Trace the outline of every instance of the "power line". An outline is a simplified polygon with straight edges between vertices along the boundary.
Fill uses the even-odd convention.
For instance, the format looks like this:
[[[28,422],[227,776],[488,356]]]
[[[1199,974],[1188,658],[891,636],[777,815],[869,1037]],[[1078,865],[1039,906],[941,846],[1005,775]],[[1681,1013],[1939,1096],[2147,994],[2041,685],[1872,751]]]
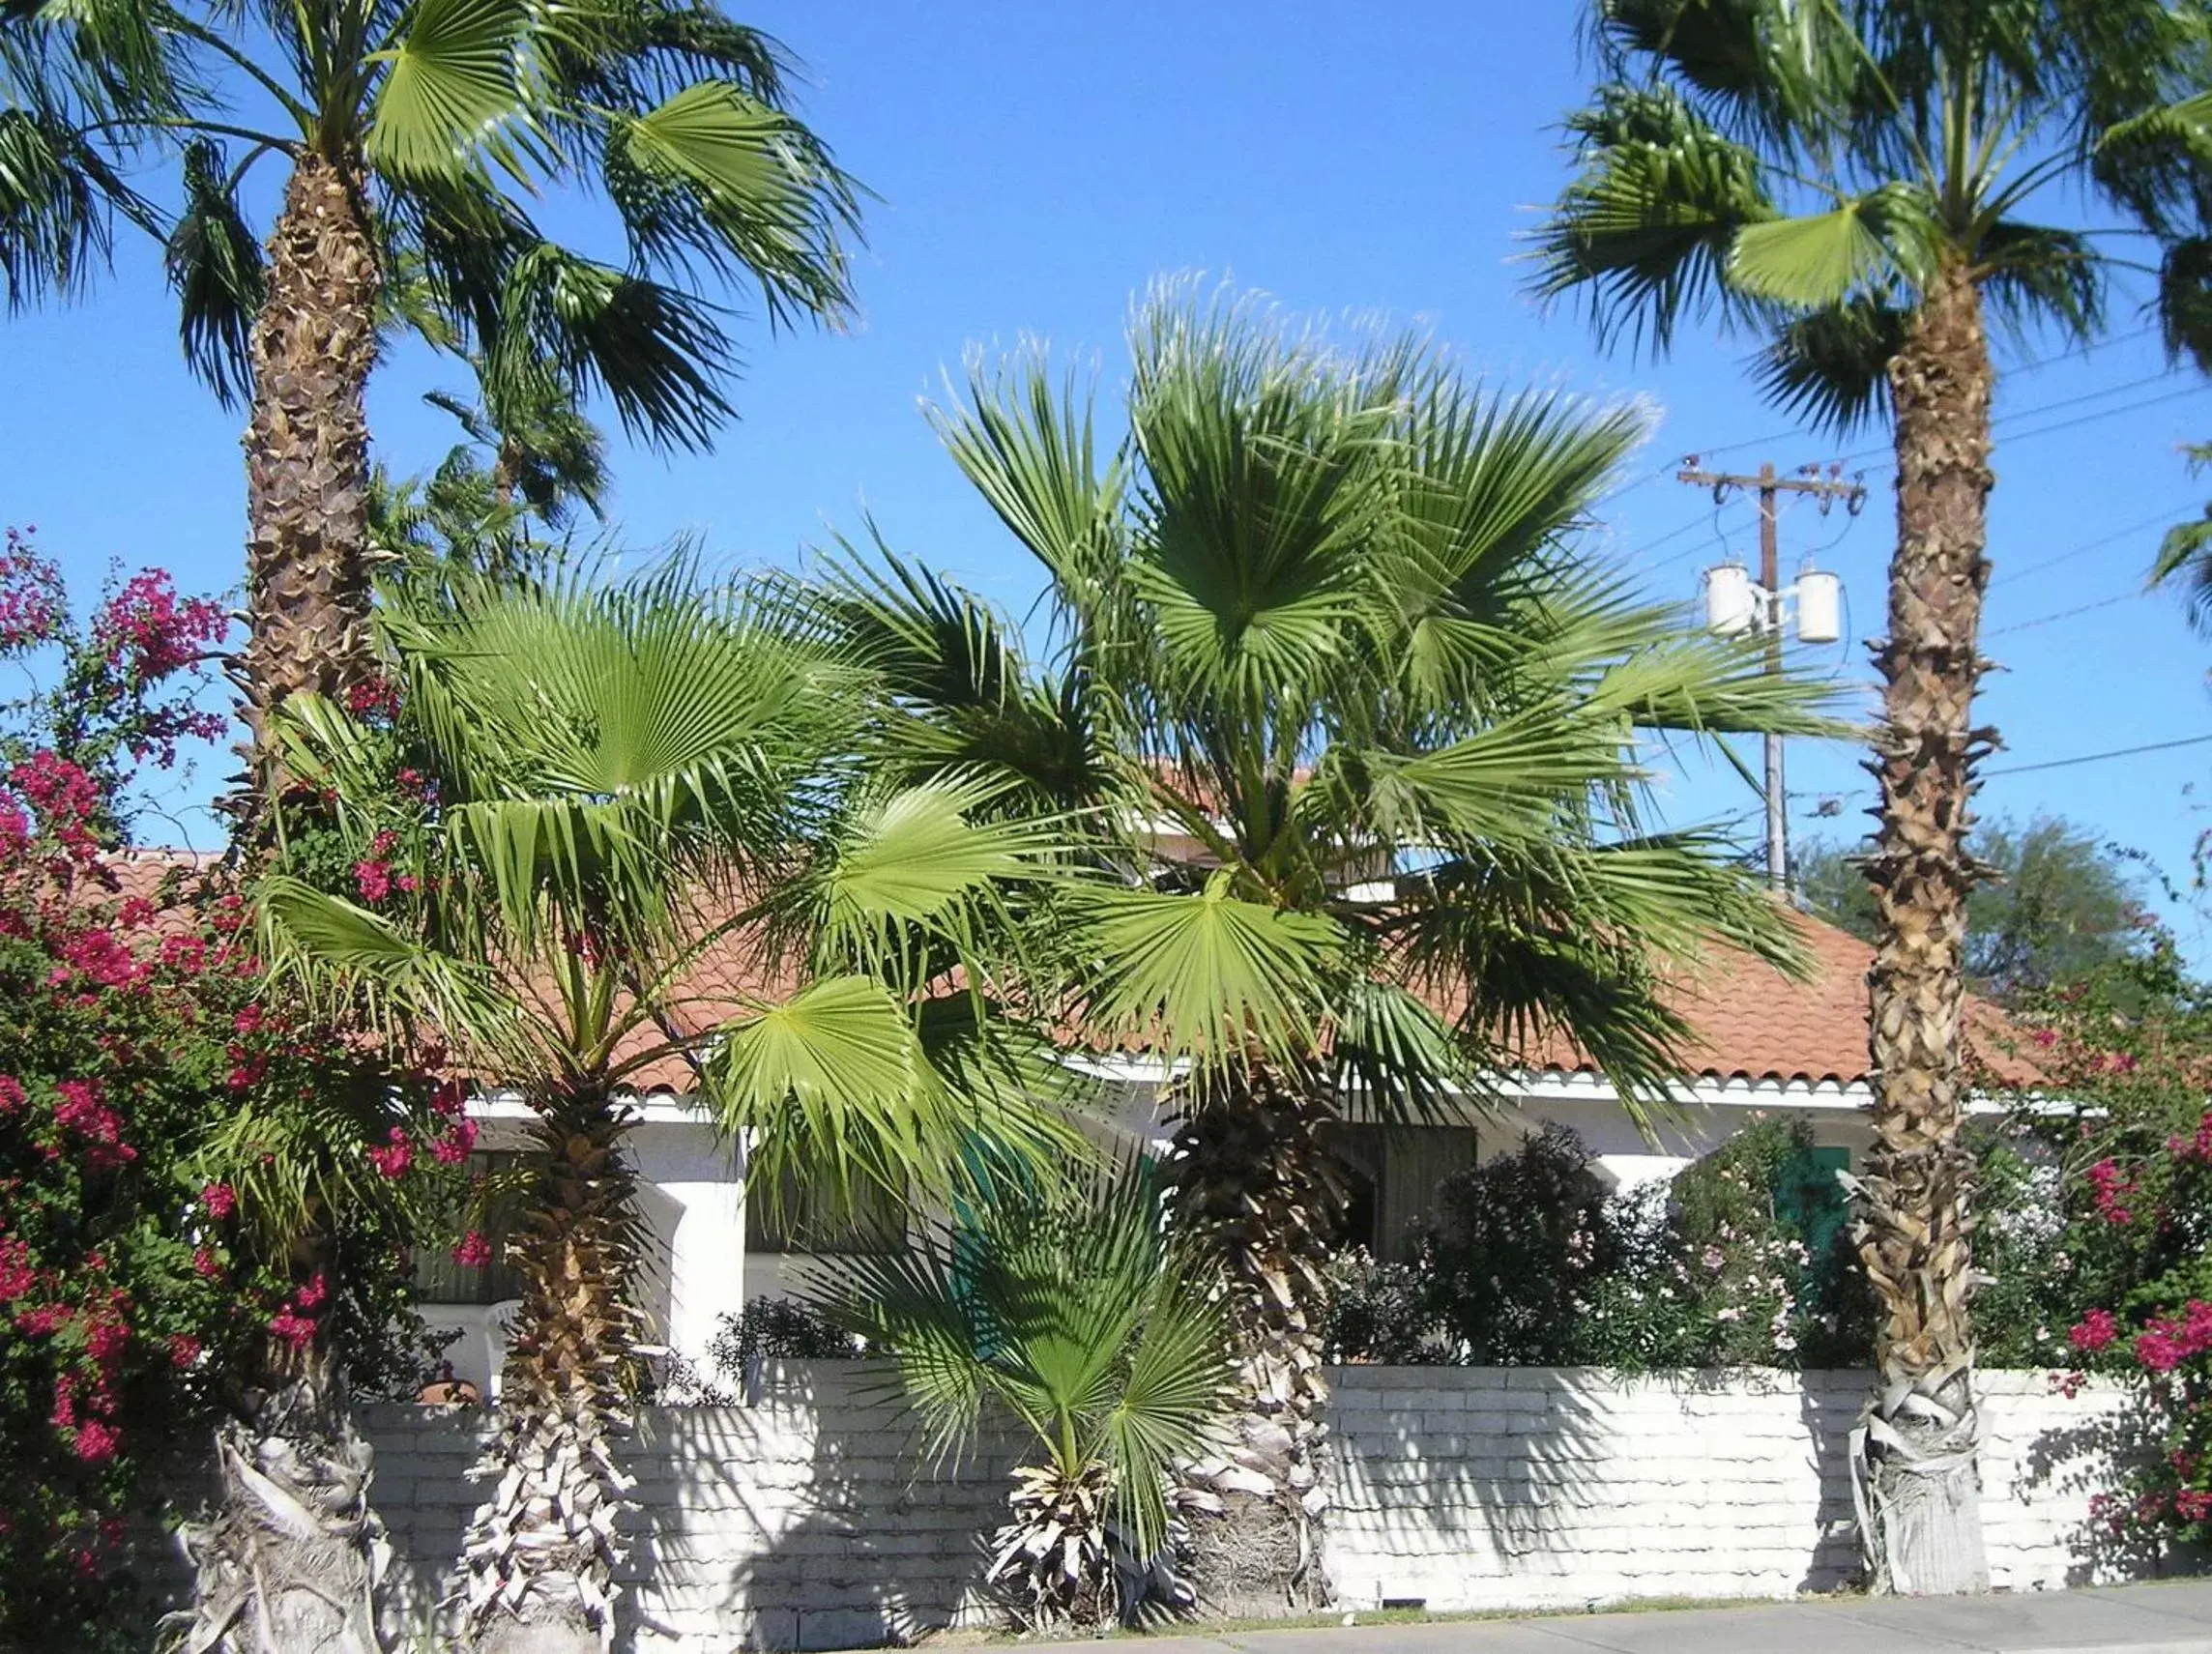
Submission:
[[[2197,384],[2185,385],[2165,394],[2024,430],[2008,430],[2014,420],[2029,419],[2169,380],[2171,374],[2164,372],[2022,411],[1994,421],[1993,436],[2009,443],[2054,433],[2110,418],[2202,393],[2206,387]],[[1653,540],[1629,550],[1627,557],[1641,557],[1703,526],[1695,521],[1681,525]],[[1842,465],[1893,453],[1893,446],[1886,445],[1845,453],[1832,463]],[[1700,548],[1695,548],[1651,566],[1649,572],[1655,572],[1677,564]],[[1700,454],[1728,452],[1750,444],[1738,444],[1700,450]],[[1878,477],[1895,469],[1894,462],[1860,473]],[[1639,487],[1658,478],[1656,473],[1628,486]]]
[[[2162,524],[2169,524],[2200,501],[2192,499],[2103,536],[2025,566],[2015,568],[2000,568],[1993,579],[1992,586],[2003,581],[2023,579]]]
[[[1986,779],[2095,763],[2193,746],[2212,742],[2212,733],[2197,736],[2061,759],[1983,771],[1980,778]]]
[[[2127,334],[2102,336],[2080,351],[2066,350],[2005,367],[2002,371],[2005,381],[2026,376],[2061,363],[2082,361],[2095,352],[2110,346],[2132,342],[2159,332],[2159,327],[2153,323]],[[1805,428],[1797,425],[1743,441],[1698,450],[1699,457],[1707,458],[1785,442],[1804,441]],[[1633,486],[1641,486],[1644,481],[1657,480],[1666,468],[1640,481]]]
[[[2042,405],[2006,414],[1993,421],[1993,436],[2016,442],[2201,393],[2205,388],[2199,384],[2187,384],[2163,395],[2028,430],[2007,430],[2015,421],[2034,418],[2171,380],[2171,371],[2162,372]],[[1840,456],[1837,462],[1843,464],[1893,454],[1893,444],[1860,450]]]
[[[2030,620],[1993,629],[1983,635],[1990,637],[1995,637],[2037,627],[2137,599],[2145,595],[2139,591],[2132,591]]]

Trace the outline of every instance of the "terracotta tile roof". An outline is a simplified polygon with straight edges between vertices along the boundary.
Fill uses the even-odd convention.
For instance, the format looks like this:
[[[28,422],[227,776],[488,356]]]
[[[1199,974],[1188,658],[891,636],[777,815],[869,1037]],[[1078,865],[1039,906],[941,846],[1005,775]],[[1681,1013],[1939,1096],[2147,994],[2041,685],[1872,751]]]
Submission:
[[[1798,914],[1793,916],[1815,967],[1809,979],[1795,982],[1756,958],[1730,950],[1719,951],[1704,969],[1681,980],[1674,1001],[1694,1031],[1684,1054],[1686,1078],[1857,1085],[1869,1079],[1867,977],[1873,955],[1871,945],[1822,921]],[[796,987],[796,977],[776,978],[764,970],[753,938],[734,935],[704,954],[679,990],[685,1030],[711,1029],[751,1001],[780,998]],[[1968,999],[1965,1014],[1969,1045],[1997,1073],[2030,1077],[2028,1066],[2003,1050],[2001,1013],[1985,1001]],[[202,862],[187,853],[141,852],[118,863],[128,893],[151,893],[160,877],[181,863],[188,871]],[[692,1086],[688,1066],[679,1055],[665,1055],[636,1071],[629,1081],[639,1091],[688,1091]],[[1532,1066],[1554,1072],[1595,1073],[1596,1064],[1562,1038],[1532,1054]],[[642,1029],[625,1041],[624,1057],[663,1042]]]
[[[1872,945],[1821,920],[1800,914],[1791,916],[1812,958],[1814,972],[1804,981],[1793,980],[1753,956],[1732,950],[1719,950],[1705,969],[1682,980],[1672,1001],[1694,1031],[1683,1055],[1688,1078],[1859,1085],[1870,1080],[1868,974],[1875,955]],[[1997,1073],[2025,1068],[1992,1041],[2004,1025],[1996,1007],[1969,996],[1965,1016],[1969,1046]],[[1544,1067],[1564,1072],[1595,1073],[1595,1064],[1563,1039],[1539,1056]]]

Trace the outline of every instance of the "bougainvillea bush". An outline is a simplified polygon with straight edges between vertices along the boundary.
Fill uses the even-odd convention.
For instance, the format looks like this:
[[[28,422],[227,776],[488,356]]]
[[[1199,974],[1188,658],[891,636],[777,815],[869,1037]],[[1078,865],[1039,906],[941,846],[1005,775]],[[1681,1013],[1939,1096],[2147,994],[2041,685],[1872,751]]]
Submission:
[[[190,678],[220,634],[204,607],[157,597],[166,581],[126,582],[79,633],[50,620],[59,588],[15,539],[0,572],[0,628],[20,647],[70,662],[63,691],[13,703],[0,756],[0,1646],[146,1646],[132,1620],[165,1493],[189,1487],[175,1472],[205,1453],[210,1427],[250,1378],[271,1342],[331,1340],[362,1385],[412,1389],[419,1331],[407,1306],[408,1247],[453,1201],[439,1173],[467,1136],[454,1093],[400,1081],[379,1054],[306,1017],[273,992],[254,956],[246,901],[221,869],[193,857],[126,853],[117,846],[118,799],[140,763],[160,764],[172,740],[206,732],[173,722],[194,702]],[[384,1198],[348,1202],[311,1247],[278,1246],[270,1237],[299,1232],[277,1208],[315,1198],[338,1165]],[[77,658],[89,649],[117,655],[104,672]],[[90,769],[58,752],[54,737],[96,760]]]
[[[91,824],[106,839],[122,834],[134,808],[145,803],[146,783],[222,738],[229,719],[214,707],[214,672],[230,622],[221,603],[210,597],[180,595],[170,575],[157,568],[111,574],[88,616],[74,615],[57,562],[38,551],[33,531],[10,527],[0,541],[0,659],[23,668],[18,694],[0,701],[0,768],[14,767],[44,751],[82,771],[96,790]]]
[[[1984,1198],[1978,1262],[1992,1278],[1974,1306],[1985,1364],[2052,1369],[2053,1384],[2072,1391],[2090,1372],[2132,1380],[2144,1399],[2126,1475],[2095,1500],[2098,1519],[2108,1537],[2155,1545],[2212,1543],[2212,996],[2181,973],[2171,943],[2161,941],[2143,957],[2054,993],[2023,1012],[2016,1044],[2039,1070],[2035,1085],[2017,1088],[2007,1119],[1983,1147]]]

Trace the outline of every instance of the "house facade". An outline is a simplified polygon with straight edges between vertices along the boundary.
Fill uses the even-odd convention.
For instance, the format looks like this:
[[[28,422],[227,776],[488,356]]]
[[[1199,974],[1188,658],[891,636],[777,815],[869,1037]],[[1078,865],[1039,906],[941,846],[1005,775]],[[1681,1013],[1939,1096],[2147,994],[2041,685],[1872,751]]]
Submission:
[[[1805,1120],[1824,1167],[1852,1168],[1871,1144],[1866,982],[1872,949],[1848,935],[1813,919],[1801,920],[1813,972],[1797,981],[1748,956],[1726,954],[1674,988],[1674,1003],[1692,1030],[1669,1108],[1638,1117],[1596,1067],[1564,1046],[1498,1080],[1496,1096],[1458,1123],[1410,1125],[1345,1122],[1337,1144],[1352,1195],[1345,1240],[1388,1257],[1410,1224],[1433,1207],[1438,1183],[1557,1122],[1582,1137],[1599,1173],[1617,1189],[1667,1178],[1761,1117]],[[641,1293],[652,1344],[706,1371],[715,1332],[751,1298],[788,1296],[804,1278],[814,1254],[746,1203],[742,1153],[712,1127],[682,1088],[683,1071],[671,1063],[638,1097],[629,1148],[639,1175],[648,1253]],[[457,1374],[494,1394],[514,1299],[501,1265],[470,1270],[439,1262],[418,1283],[427,1321],[458,1334],[447,1352]],[[1067,1059],[1099,1088],[1098,1112],[1126,1142],[1160,1143],[1173,1131],[1163,1104],[1169,1076],[1155,1061],[1085,1054]],[[530,1115],[520,1097],[492,1090],[473,1100],[481,1150],[493,1156],[520,1149]],[[912,1216],[888,1207],[861,1214],[856,1244],[894,1245]],[[1989,1006],[1970,1005],[1967,1031],[1987,1048],[1998,1021]],[[778,1209],[804,1211],[803,1192]]]

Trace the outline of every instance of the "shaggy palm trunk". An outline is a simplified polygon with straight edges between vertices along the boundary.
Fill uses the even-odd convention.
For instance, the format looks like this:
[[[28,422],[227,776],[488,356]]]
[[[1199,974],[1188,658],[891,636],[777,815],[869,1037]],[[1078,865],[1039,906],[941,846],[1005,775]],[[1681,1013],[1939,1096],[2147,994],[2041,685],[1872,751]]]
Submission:
[[[373,360],[381,280],[362,169],[307,153],[298,159],[270,242],[266,298],[251,332],[252,408],[245,442],[247,478],[247,575],[250,634],[246,654],[247,707],[263,792],[274,774],[266,735],[268,712],[286,696],[306,689],[339,695],[374,671],[369,637],[368,450],[364,397]]]
[[[361,172],[307,154],[298,160],[271,239],[266,299],[249,336],[254,381],[246,448],[248,506],[247,575],[250,631],[245,662],[246,701],[256,759],[240,817],[249,825],[272,798],[277,777],[265,735],[269,711],[287,694],[309,688],[337,693],[369,675],[364,388],[373,359],[379,276]],[[225,1428],[218,1444],[221,1507],[214,1523],[187,1541],[199,1574],[191,1650],[377,1650],[373,1598],[383,1572],[383,1534],[369,1504],[371,1452],[355,1428],[329,1352],[318,1346],[306,1361],[273,1349],[263,1387],[247,1397],[245,1417]]]
[[[538,1188],[511,1246],[524,1290],[501,1387],[502,1433],[488,1468],[499,1476],[493,1497],[476,1513],[464,1547],[459,1600],[466,1642],[482,1654],[594,1654],[612,1645],[616,1571],[623,1548],[618,1529],[632,1485],[614,1462],[614,1442],[628,1425],[626,1378],[637,1328],[629,1291],[637,1255],[634,1178],[621,1148],[631,1117],[600,1093],[553,1098],[538,1126]]]
[[[1984,1591],[1989,1583],[1982,1539],[1970,1320],[1971,1165],[1961,1139],[1965,1101],[1960,1046],[1965,905],[1976,869],[1965,849],[1973,762],[1992,738],[1970,722],[1981,664],[1976,640],[1989,566],[1984,557],[1993,376],[1977,290],[1968,273],[1952,268],[1930,286],[1908,338],[1889,368],[1896,421],[1899,540],[1891,574],[1887,637],[1875,652],[1884,682],[1884,715],[1870,767],[1881,789],[1880,827],[1867,868],[1881,920],[1870,985],[1875,1145],[1864,1169],[1857,1244],[1885,1314],[1875,1344],[1877,1378],[1854,1468],[1862,1477],[1862,1540],[1875,1588],[1908,1593]]]
[[[317,1346],[303,1353],[273,1347],[269,1387],[247,1394],[242,1415],[224,1426],[217,1438],[219,1506],[212,1523],[181,1531],[180,1541],[196,1576],[195,1603],[181,1648],[190,1654],[380,1654],[376,1600],[390,1553],[382,1527],[368,1501],[373,1452],[353,1424],[341,1379],[329,1351]]]
[[[1216,1248],[1233,1300],[1242,1404],[1228,1455],[1186,1471],[1192,1557],[1190,1585],[1207,1608],[1230,1615],[1278,1613],[1323,1606],[1329,1596],[1321,1549],[1321,1527],[1327,1501],[1325,1404],[1321,1344],[1328,1236],[1342,1200],[1320,1131],[1333,1116],[1310,1091],[1263,1070],[1195,1096],[1177,1135],[1171,1164],[1179,1217]]]

